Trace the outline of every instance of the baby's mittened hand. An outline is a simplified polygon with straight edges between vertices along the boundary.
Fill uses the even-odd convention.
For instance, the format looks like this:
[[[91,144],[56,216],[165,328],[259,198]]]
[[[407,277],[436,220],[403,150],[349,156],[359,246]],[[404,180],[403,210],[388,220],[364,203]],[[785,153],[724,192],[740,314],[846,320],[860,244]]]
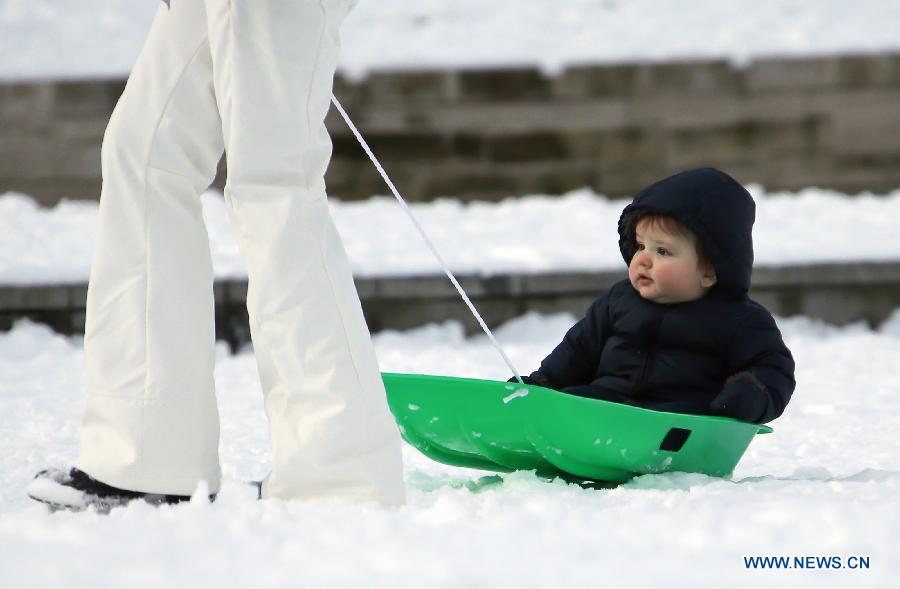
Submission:
[[[734,375],[727,380],[723,389],[709,404],[710,415],[732,417],[742,421],[755,423],[761,419],[768,406],[768,395],[764,385],[751,373],[743,372]]]
[[[524,384],[542,386],[548,388],[552,388],[549,382],[540,372],[536,371],[527,376],[522,376],[522,380]],[[510,378],[507,382],[513,383],[518,382],[515,376]]]
[[[536,384],[530,376],[523,376],[525,375],[521,376],[521,377],[524,384]],[[511,383],[517,383],[518,379],[514,376],[509,378],[506,382]]]

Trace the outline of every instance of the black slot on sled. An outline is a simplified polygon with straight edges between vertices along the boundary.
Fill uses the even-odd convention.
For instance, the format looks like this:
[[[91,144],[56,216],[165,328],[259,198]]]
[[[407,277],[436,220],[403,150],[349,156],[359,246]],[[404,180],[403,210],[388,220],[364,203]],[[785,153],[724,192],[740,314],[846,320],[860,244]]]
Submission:
[[[671,452],[677,452],[681,450],[691,433],[691,430],[681,428],[673,427],[667,432],[658,449]]]

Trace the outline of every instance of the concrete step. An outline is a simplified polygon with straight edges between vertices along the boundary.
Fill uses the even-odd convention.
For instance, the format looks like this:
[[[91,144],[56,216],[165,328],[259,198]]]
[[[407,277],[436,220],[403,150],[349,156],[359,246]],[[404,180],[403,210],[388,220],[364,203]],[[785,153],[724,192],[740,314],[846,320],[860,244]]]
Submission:
[[[835,263],[782,266],[762,266],[754,268],[752,297],[778,316],[805,315],[838,325],[861,321],[877,326],[900,306],[900,261]],[[593,299],[626,275],[624,270],[607,272],[571,272],[528,274],[468,275],[457,277],[488,325],[492,327],[528,312],[552,313],[567,312],[580,317]],[[456,320],[462,322],[470,334],[480,329],[450,282],[442,275],[359,277],[356,282],[369,327],[374,332],[390,329],[406,329],[429,323]],[[0,330],[9,330],[17,319],[26,318],[45,323],[64,334],[83,334],[87,284],[53,284],[49,285],[0,285]],[[237,347],[249,341],[246,307],[247,282],[238,280],[216,282],[214,289],[218,337]]]

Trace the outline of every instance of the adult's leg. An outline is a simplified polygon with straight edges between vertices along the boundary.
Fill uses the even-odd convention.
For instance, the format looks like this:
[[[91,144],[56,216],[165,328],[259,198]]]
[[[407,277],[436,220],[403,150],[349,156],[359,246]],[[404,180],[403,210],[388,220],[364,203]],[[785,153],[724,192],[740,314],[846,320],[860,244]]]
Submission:
[[[404,502],[399,433],[388,410],[385,393],[347,258],[329,214],[323,177],[332,151],[324,120],[329,104],[339,45],[338,27],[352,3],[345,0],[206,0],[216,91],[223,127],[229,172],[225,192],[249,275],[248,306],[252,336],[264,392],[273,452],[273,468],[263,487],[263,497],[374,500],[388,505]]]
[[[204,2],[175,2],[169,11],[161,5],[142,51],[108,125],[102,147],[103,182],[96,243],[88,294],[85,340],[88,394],[77,467],[104,483],[127,490],[171,494],[191,494],[200,480],[206,480],[213,493],[221,482],[218,458],[218,416],[214,392],[214,320],[211,258],[198,195],[211,183],[224,146],[214,92]]]

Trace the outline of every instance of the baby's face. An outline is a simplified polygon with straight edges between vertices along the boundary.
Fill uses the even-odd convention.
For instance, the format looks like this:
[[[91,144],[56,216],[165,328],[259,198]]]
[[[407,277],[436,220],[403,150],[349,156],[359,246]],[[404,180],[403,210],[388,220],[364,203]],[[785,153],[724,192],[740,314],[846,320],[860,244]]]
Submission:
[[[705,272],[700,268],[697,254],[693,244],[687,236],[669,234],[645,221],[640,221],[636,228],[637,250],[629,266],[629,278],[632,285],[644,299],[663,304],[689,302],[703,297],[716,281],[714,271]]]

